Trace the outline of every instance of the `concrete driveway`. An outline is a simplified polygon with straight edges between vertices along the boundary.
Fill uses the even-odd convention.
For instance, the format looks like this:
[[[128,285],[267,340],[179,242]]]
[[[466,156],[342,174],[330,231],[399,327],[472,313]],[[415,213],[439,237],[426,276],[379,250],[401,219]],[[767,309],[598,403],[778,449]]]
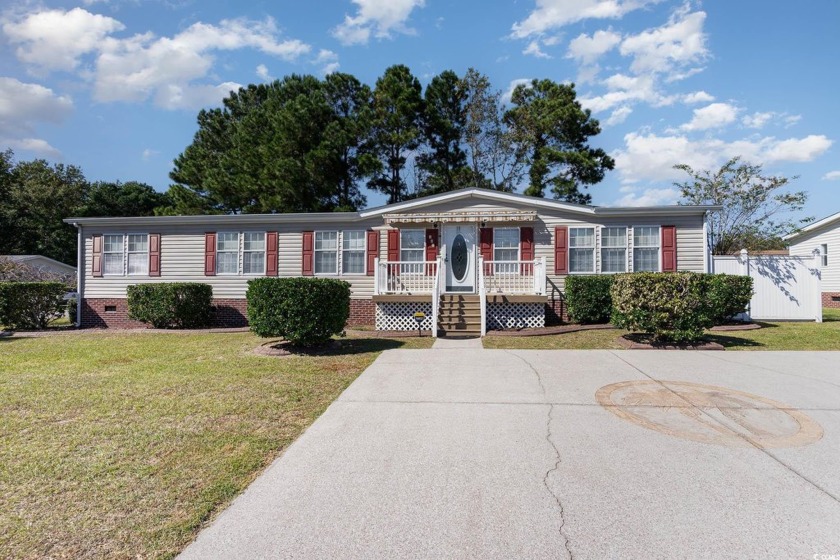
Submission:
[[[185,558],[811,558],[815,555],[840,555],[840,353],[597,351],[512,351],[455,348],[387,351],[181,555]]]

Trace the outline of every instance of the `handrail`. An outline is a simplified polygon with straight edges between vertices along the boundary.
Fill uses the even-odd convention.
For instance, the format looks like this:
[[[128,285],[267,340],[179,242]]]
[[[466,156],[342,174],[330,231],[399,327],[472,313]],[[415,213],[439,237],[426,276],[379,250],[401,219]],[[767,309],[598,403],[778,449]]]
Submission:
[[[436,268],[432,294],[432,337],[437,338],[438,334],[438,320],[440,297],[440,278],[442,266],[442,260],[439,256],[437,260],[437,264]]]
[[[479,254],[478,263],[478,285],[479,283],[478,289],[480,300],[480,315],[481,327],[480,332],[482,337],[486,335],[486,314],[487,296],[485,286],[484,261],[483,257]]]

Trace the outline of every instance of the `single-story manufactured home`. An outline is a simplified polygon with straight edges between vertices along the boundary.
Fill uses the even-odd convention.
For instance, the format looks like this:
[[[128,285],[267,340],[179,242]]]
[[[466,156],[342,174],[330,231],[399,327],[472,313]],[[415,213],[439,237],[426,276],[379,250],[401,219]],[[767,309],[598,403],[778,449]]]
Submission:
[[[288,214],[256,214],[114,218],[70,218],[64,221],[78,227],[79,257],[80,327],[141,327],[127,317],[126,288],[132,284],[160,282],[203,282],[211,285],[214,293],[214,322],[220,326],[246,326],[246,291],[249,278],[311,276],[343,279],[350,283],[352,296],[349,325],[369,325],[381,330],[417,330],[416,312],[424,313],[420,328],[445,335],[481,335],[488,329],[539,327],[565,319],[564,282],[569,275],[611,274],[629,271],[708,271],[706,216],[711,206],[593,207],[482,189],[465,189],[355,212]]]
[[[819,252],[820,263],[822,275],[822,307],[840,308],[840,260],[837,253],[840,248],[840,212],[825,218],[812,223],[793,234],[786,236],[785,241],[789,242],[789,252],[791,256],[809,257]]]

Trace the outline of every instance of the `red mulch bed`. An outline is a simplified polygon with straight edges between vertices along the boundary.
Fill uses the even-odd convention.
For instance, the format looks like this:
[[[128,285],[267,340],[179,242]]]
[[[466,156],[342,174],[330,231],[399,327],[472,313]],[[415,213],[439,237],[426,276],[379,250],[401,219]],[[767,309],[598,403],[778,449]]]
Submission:
[[[610,324],[594,324],[590,325],[574,324],[568,324],[537,328],[501,330],[488,331],[487,335],[491,336],[508,337],[506,336],[518,337],[541,336],[569,333],[587,330],[599,330],[614,329],[614,326]]]
[[[722,351],[726,349],[720,344],[713,342],[705,341],[692,344],[669,344],[654,342],[646,335],[631,333],[617,338],[617,342],[625,349],[654,350],[715,350]]]

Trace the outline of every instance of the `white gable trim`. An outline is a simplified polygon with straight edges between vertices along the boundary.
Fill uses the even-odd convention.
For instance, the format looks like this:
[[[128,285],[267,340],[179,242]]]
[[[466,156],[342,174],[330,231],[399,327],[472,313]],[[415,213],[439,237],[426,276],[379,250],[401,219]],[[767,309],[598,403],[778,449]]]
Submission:
[[[836,221],[840,221],[840,212],[838,212],[806,226],[798,231],[787,235],[782,238],[785,240],[792,240],[818,229],[831,224]]]

